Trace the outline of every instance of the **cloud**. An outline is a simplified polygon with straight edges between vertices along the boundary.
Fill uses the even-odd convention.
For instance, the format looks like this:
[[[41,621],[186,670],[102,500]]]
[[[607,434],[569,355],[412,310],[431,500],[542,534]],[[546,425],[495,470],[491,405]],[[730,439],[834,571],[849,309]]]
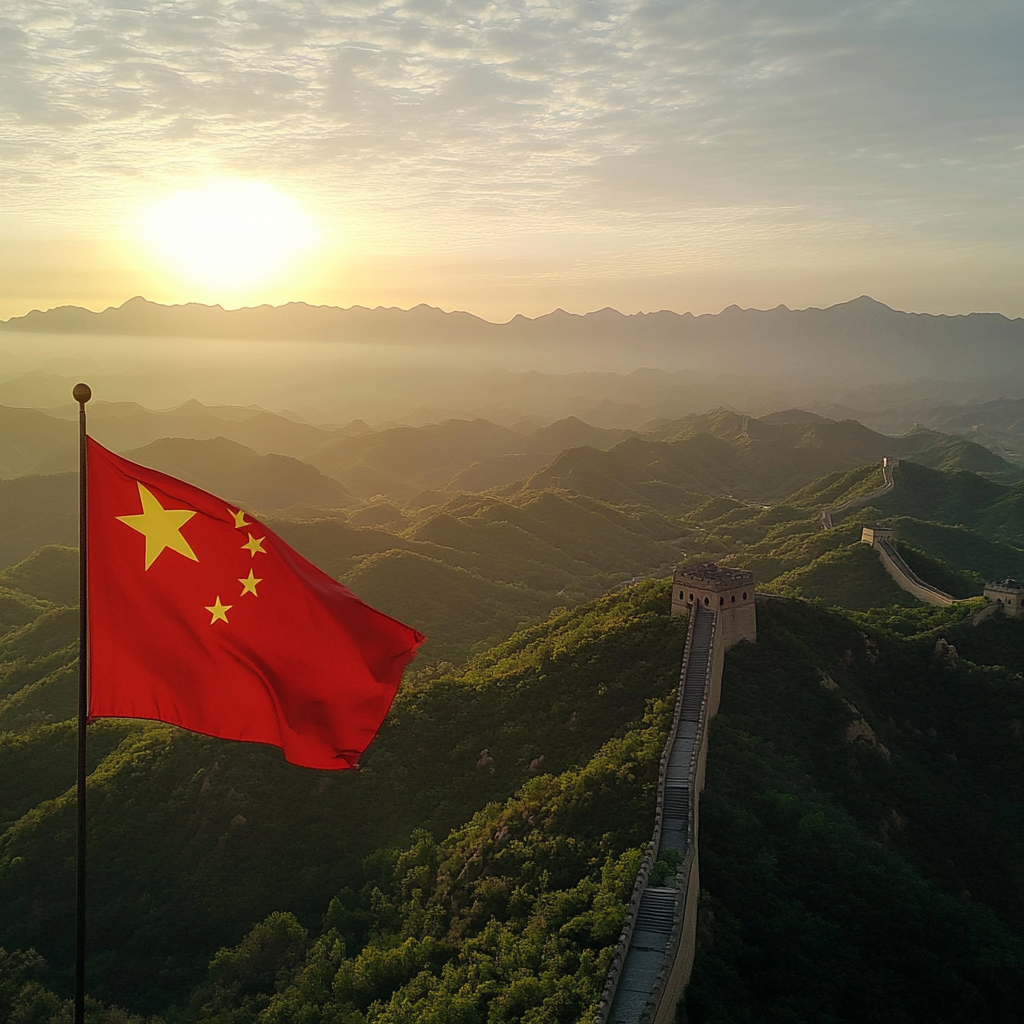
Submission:
[[[507,232],[631,233],[644,239],[636,258],[672,262],[744,259],[780,246],[811,262],[841,243],[852,251],[884,241],[905,247],[1019,247],[1024,135],[1020,104],[1024,80],[1017,44],[1024,34],[1024,7],[997,1],[756,0],[450,0],[124,0],[118,2],[7,0],[0,23],[0,166],[10,211],[107,232],[144,198],[206,173],[253,175],[296,190],[326,216],[373,225],[394,244],[471,246]]]

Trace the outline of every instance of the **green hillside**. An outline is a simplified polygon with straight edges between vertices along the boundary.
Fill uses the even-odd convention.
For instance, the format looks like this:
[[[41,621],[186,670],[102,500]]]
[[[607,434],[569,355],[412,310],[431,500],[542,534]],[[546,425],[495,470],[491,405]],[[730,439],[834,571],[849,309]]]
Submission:
[[[504,801],[536,774],[535,761],[555,774],[586,764],[607,741],[641,720],[648,700],[669,695],[678,675],[685,621],[667,618],[667,586],[650,584],[552,618],[478,657],[461,671],[442,668],[411,675],[359,773],[320,773],[289,767],[274,748],[218,741],[158,725],[131,728],[90,777],[90,882],[93,899],[91,967],[98,995],[152,1012],[183,996],[202,979],[205,963],[221,945],[237,943],[252,924],[276,909],[294,912],[308,928],[317,924],[332,894],[348,886],[357,890],[381,868],[362,864],[368,855],[404,842],[415,828],[427,828],[438,840],[494,800]],[[53,965],[70,963],[70,931],[61,925],[73,907],[73,793],[39,804],[0,834],[0,947],[39,950]],[[60,730],[37,726],[15,744],[18,758],[45,760],[55,772],[72,770],[72,753]],[[69,760],[58,769],[60,750]]]
[[[575,417],[568,417],[525,434],[484,420],[451,420],[419,427],[404,426],[381,430],[367,436],[334,438],[306,456],[306,460],[327,474],[342,482],[352,493],[366,499],[379,495],[405,502],[424,490],[477,491],[510,484],[540,469],[566,449],[587,445],[601,449],[609,447],[631,432],[592,426]]]
[[[359,776],[286,770],[247,745],[217,744],[160,727],[132,732],[94,771],[91,794],[100,904],[92,989],[107,1001],[163,1012],[174,1022],[248,1022],[589,1021],[651,823],[653,789],[685,621],[666,619],[667,587],[652,584],[551,619],[480,657],[465,672],[415,675]],[[933,658],[934,637],[906,640],[801,602],[759,602],[758,645],[742,644],[727,655],[721,711],[713,726],[701,820],[701,899],[698,954],[685,1005],[689,1021],[1016,1021],[1024,987],[1024,780],[1022,622],[1003,619],[960,629],[979,644],[972,658],[954,666]],[[55,921],[71,912],[61,847],[72,809],[63,797],[18,822],[0,838],[0,896],[19,924],[4,926],[5,948],[47,947],[42,989],[28,989],[25,959],[0,958],[0,980],[40,1006],[47,991],[66,991],[67,950]]]
[[[79,626],[78,610],[52,606],[29,623],[0,637],[0,731],[21,732],[40,725],[62,721],[73,716],[77,700],[77,662]]]
[[[21,562],[0,570],[0,586],[12,588],[45,602],[70,606],[78,604],[78,551],[70,546],[48,545],[37,550]]]
[[[47,609],[49,605],[19,591],[0,586],[0,637],[22,626],[31,622]]]
[[[1016,543],[1001,542],[980,531],[900,516],[889,519],[903,541],[940,559],[953,568],[963,572],[976,573],[984,580],[996,580],[1008,577],[1024,578],[1024,525],[1017,535]]]
[[[667,575],[675,563],[710,558],[754,569],[759,589],[805,599],[758,601],[759,641],[729,653],[702,808],[700,948],[686,1007],[689,1021],[1013,1021],[1024,992],[1023,623],[999,615],[975,628],[962,621],[981,601],[926,607],[897,588],[859,532],[868,520],[894,523],[904,557],[923,578],[961,598],[977,594],[984,579],[1024,574],[1021,487],[957,468],[973,461],[993,478],[1004,471],[970,448],[920,431],[907,436],[894,491],[822,529],[820,509],[875,490],[882,481],[873,446],[894,442],[855,424],[787,414],[757,422],[720,410],[612,446],[569,449],[524,486],[477,494],[440,492],[313,509],[322,475],[305,463],[264,459],[223,441],[158,443],[218,494],[218,474],[291,502],[272,524],[297,549],[366,599],[431,636],[358,773],[312,772],[284,764],[277,749],[210,739],[162,725],[111,721],[90,726],[90,991],[103,1002],[178,1024],[384,1024],[590,1021],[652,819],[654,785],[687,623],[669,617]],[[78,615],[75,534],[53,536],[74,519],[74,475],[0,481],[0,506],[15,513],[0,528],[0,684],[0,1019],[60,1023],[69,988],[73,913],[74,728]],[[420,472],[391,440],[364,462],[413,486],[441,477],[437,459]],[[511,431],[519,446],[458,470],[500,479],[526,435]],[[549,432],[559,445],[592,429],[576,420]],[[934,657],[937,634],[957,645],[958,664]],[[661,579],[600,597],[627,578],[648,575]],[[96,1022],[122,1024],[129,1018],[109,1008]]]
[[[420,630],[429,638],[422,652],[424,658],[461,661],[471,648],[487,647],[514,632],[517,626],[545,618],[552,609],[566,602],[555,594],[486,579],[464,568],[414,552],[393,549],[365,559],[344,578],[346,584],[364,600]]]
[[[854,543],[827,552],[806,565],[780,575],[764,586],[764,591],[786,596],[820,600],[855,610],[864,610],[881,605],[917,606],[919,602],[911,595],[897,586],[880,562],[877,552],[866,544]]]
[[[866,466],[844,473],[831,473],[799,489],[778,505],[764,509],[720,497],[681,516],[689,559],[717,559],[739,564],[754,571],[760,590],[812,598],[858,610],[884,606],[913,606],[918,602],[895,585],[871,550],[858,544],[863,524],[880,521],[895,527],[899,546],[909,564],[923,579],[961,599],[980,595],[985,580],[1024,576],[1024,519],[1015,516],[1019,485],[1004,486],[964,471],[946,472],[902,460],[895,472],[894,490],[836,519],[832,530],[821,529],[820,510],[876,490],[882,479],[877,467]]]
[[[964,526],[997,541],[1024,546],[1024,485],[1004,486],[965,471],[948,472],[932,469],[910,462],[903,462],[896,472],[896,486],[892,492],[879,500],[877,507],[887,515],[907,516],[952,526]]]
[[[921,602],[896,584],[882,564],[876,551],[866,544],[855,542],[825,552],[804,566],[783,573],[759,587],[763,592],[821,601],[856,611],[866,611],[872,608],[901,606],[911,608],[921,607]],[[967,600],[981,595],[984,581],[975,573],[958,572],[941,560],[901,541],[899,545],[900,553],[909,566],[920,578],[955,598]],[[969,614],[965,607],[961,615]]]
[[[362,437],[342,437],[331,440],[307,456],[307,461],[323,472],[340,481],[355,495],[365,499],[380,494],[403,501],[424,490],[443,488],[454,475],[483,459],[520,451],[523,444],[521,436],[514,431],[481,419],[473,421],[451,420],[424,427],[397,427]]]
[[[880,466],[883,456],[894,455],[947,469],[968,468],[1006,482],[1021,481],[1023,472],[977,444],[933,432],[916,432],[898,439],[879,434],[850,419],[838,422],[817,417],[784,423],[770,423],[723,410],[659,426],[640,437],[626,439],[605,452],[584,448],[564,452],[550,466],[529,478],[527,488],[567,487],[612,503],[639,503],[664,510],[689,511],[701,502],[694,495],[727,495],[758,502],[775,502],[828,474],[848,472],[871,462]]]
[[[618,508],[572,493],[528,492],[507,498],[466,496],[421,511],[414,520],[385,517],[387,529],[400,529],[398,535],[373,527],[354,528],[337,520],[291,521],[272,524],[297,550],[383,610],[412,624],[430,638],[422,654],[427,659],[461,660],[474,645],[492,643],[510,634],[520,624],[544,616],[553,608],[597,596],[632,576],[663,575],[680,559],[680,524],[646,509]]]
[[[686,1000],[689,1021],[877,1021],[1016,1022],[1024,993],[1024,750],[1019,727],[1024,698],[1020,677],[996,658],[954,668],[932,659],[932,640],[904,641],[873,631],[866,636],[846,620],[795,603],[773,602],[758,606],[758,645],[740,647],[727,656],[721,710],[713,725],[706,789],[701,805],[701,945]],[[1005,624],[1020,644],[1021,625]]]

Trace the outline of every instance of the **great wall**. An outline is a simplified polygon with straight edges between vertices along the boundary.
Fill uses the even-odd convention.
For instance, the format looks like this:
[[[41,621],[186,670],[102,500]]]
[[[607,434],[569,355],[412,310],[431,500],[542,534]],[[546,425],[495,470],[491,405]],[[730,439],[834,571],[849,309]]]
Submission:
[[[894,528],[867,524],[862,528],[861,541],[870,545],[878,552],[881,563],[898,586],[922,602],[947,607],[955,602],[956,598],[921,579],[910,567],[897,550]],[[983,593],[989,603],[986,607],[972,616],[970,620],[974,625],[996,613],[1001,607],[1007,615],[1020,615],[1024,609],[1024,585],[1010,578],[1001,581],[986,583]],[[821,514],[822,529],[833,529],[834,517],[864,506],[896,488],[894,470],[899,464],[899,459],[885,458],[882,467],[884,483],[881,487],[836,506],[827,507]]]
[[[954,602],[955,598],[922,580],[908,565],[896,549],[894,531],[889,528],[877,526],[865,526],[862,530],[861,541],[871,545],[878,553],[882,564],[893,579],[901,588],[923,602],[946,607]]]
[[[895,547],[895,530],[880,526],[864,526],[860,540],[871,545],[878,553],[882,564],[898,586],[923,602],[936,605],[951,605],[955,598],[922,580],[907,564]],[[884,482],[882,486],[866,494],[858,496],[842,504],[824,509],[821,515],[823,529],[833,529],[834,517],[864,506],[893,490],[895,486],[894,470],[899,464],[897,459],[884,458],[882,468]]]
[[[672,726],[661,758],[653,834],[638,875],[596,1016],[596,1024],[665,1024],[675,1018],[676,1006],[689,979],[696,950],[697,907],[700,893],[698,843],[699,797],[704,785],[710,721],[719,707],[725,649],[742,640],[757,640],[753,573],[704,563],[677,569],[673,581],[672,613],[690,617]],[[660,856],[671,850],[680,861],[671,884],[651,884]]]
[[[672,614],[689,614],[689,623],[672,723],[661,759],[655,809],[654,831],[638,874],[595,1018],[595,1024],[668,1024],[675,1019],[678,1004],[690,977],[696,953],[697,913],[700,894],[698,834],[700,796],[704,787],[711,720],[720,706],[725,650],[744,639],[756,643],[756,601],[774,596],[756,594],[752,572],[702,563],[678,568],[673,575]],[[892,528],[866,525],[860,539],[877,550],[884,566],[897,584],[923,602],[949,606],[956,599],[920,579],[896,550]],[[1001,608],[1008,615],[1024,615],[1024,585],[1010,579],[986,585],[984,592],[989,604],[969,620],[976,624]],[[833,529],[833,517],[861,507],[894,489],[896,460],[884,459],[882,487],[821,512],[823,529]],[[955,650],[940,638],[935,650],[955,660]]]
[[[823,529],[828,530],[833,528],[833,517],[844,514],[855,509],[866,505],[873,500],[886,494],[895,488],[894,469],[898,464],[898,460],[885,457],[883,461],[882,469],[884,482],[882,486],[868,493],[853,498],[839,505],[825,508],[820,515]]]

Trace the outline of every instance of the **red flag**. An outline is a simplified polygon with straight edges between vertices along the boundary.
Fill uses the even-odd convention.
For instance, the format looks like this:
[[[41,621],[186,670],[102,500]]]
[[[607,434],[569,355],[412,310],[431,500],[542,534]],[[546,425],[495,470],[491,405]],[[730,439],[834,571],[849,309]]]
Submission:
[[[212,495],[179,480],[120,458],[89,438],[88,443],[88,578],[90,717],[122,717],[158,720],[211,736],[277,745],[292,764],[333,770],[355,766],[386,715],[406,667],[425,637],[373,608],[302,557],[255,519]]]

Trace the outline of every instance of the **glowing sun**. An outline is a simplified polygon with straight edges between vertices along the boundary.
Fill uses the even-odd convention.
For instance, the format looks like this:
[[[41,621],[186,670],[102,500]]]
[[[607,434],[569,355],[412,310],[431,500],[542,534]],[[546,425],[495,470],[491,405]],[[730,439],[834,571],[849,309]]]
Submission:
[[[203,187],[179,191],[141,212],[140,225],[144,240],[165,263],[182,276],[213,289],[247,290],[280,277],[294,259],[312,247],[317,235],[309,216],[296,201],[265,183],[246,181],[215,181]]]

